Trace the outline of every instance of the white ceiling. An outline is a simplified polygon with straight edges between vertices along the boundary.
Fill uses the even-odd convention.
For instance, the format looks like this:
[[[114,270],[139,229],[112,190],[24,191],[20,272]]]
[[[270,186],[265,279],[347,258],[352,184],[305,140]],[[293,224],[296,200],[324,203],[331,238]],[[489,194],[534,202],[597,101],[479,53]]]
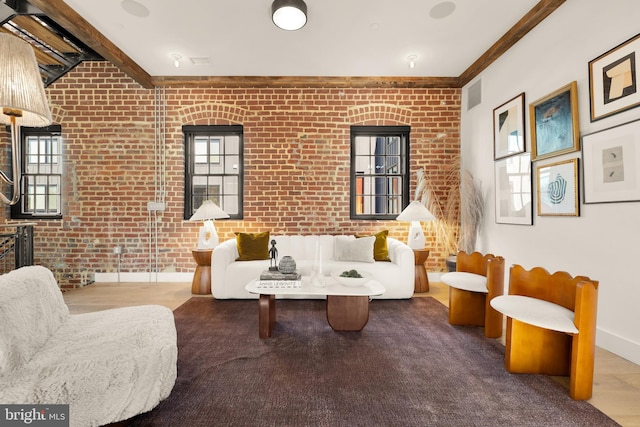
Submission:
[[[271,22],[271,0],[66,0],[64,1],[152,76],[411,76],[457,77],[530,10],[539,0],[305,0],[308,8],[308,23],[299,31],[283,31]],[[150,13],[147,17],[139,17],[126,12],[122,5],[128,1],[144,5]],[[454,3],[455,9],[448,17],[434,18],[446,6],[441,3]],[[175,53],[182,57],[181,66],[176,68],[172,57]],[[193,64],[190,58],[207,58],[208,64]],[[415,68],[409,68],[409,55],[416,55]]]

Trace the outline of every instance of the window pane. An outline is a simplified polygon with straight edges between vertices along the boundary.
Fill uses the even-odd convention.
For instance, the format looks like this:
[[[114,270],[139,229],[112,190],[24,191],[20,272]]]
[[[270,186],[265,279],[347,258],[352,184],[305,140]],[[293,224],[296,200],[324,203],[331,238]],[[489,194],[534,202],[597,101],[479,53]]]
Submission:
[[[233,155],[238,156],[240,153],[240,140],[239,136],[235,135],[225,136],[224,147],[224,155]]]
[[[209,138],[207,137],[196,137],[194,144],[194,161],[195,165],[207,165],[207,153]]]
[[[239,197],[236,195],[225,195],[223,198],[222,205],[224,206],[223,210],[230,215],[235,215],[239,213]]]
[[[221,155],[220,148],[220,139],[211,139],[209,145],[209,163],[212,164],[220,164],[221,161],[220,156]]]
[[[371,154],[371,138],[369,137],[356,137],[356,144],[355,149],[356,155],[367,155],[367,156]]]
[[[230,155],[232,156],[225,156],[224,159],[224,173],[228,175],[237,175],[239,172],[239,168],[240,160],[239,156],[235,155]]]

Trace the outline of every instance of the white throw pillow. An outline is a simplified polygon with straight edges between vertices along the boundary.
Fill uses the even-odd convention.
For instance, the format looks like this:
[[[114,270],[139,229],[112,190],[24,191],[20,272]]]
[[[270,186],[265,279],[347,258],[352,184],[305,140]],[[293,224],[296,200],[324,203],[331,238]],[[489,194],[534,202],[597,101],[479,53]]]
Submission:
[[[339,261],[345,261],[364,262],[371,263],[375,262],[373,254],[374,243],[376,239],[375,236],[364,237],[356,239],[355,236],[336,236],[335,243],[334,260]]]

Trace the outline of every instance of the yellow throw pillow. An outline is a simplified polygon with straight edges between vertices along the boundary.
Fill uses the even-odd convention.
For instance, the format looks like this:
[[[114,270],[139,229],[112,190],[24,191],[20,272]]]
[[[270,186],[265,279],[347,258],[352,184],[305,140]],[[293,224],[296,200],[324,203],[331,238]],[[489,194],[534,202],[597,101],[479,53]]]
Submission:
[[[373,235],[377,239],[375,239],[373,251],[374,251],[374,261],[390,261],[387,242],[388,230],[384,230]],[[364,235],[362,236],[355,236],[359,238],[369,236]]]
[[[270,232],[252,233],[246,233],[236,232],[236,239],[239,256],[236,260],[237,261],[264,260],[269,259],[269,252]]]

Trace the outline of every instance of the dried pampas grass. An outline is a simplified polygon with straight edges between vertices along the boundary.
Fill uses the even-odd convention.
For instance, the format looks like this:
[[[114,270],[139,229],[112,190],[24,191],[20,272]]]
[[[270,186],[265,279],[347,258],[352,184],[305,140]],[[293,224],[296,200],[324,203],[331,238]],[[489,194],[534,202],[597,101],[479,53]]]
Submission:
[[[458,249],[471,254],[475,249],[477,236],[484,212],[484,205],[480,183],[465,169],[461,173],[460,193],[461,205],[461,224],[460,235],[458,243]]]
[[[420,201],[437,219],[428,224],[435,234],[435,247],[431,249],[432,256],[442,260],[442,269],[446,270],[445,260],[449,255],[456,254],[459,249],[469,253],[474,251],[477,236],[477,232],[483,218],[484,206],[480,185],[468,171],[460,171],[460,159],[457,155],[444,171],[445,175],[444,193],[430,186],[429,182],[433,181],[423,167],[416,172],[417,182],[414,199]],[[443,170],[439,169],[435,172],[441,181]]]
[[[442,173],[445,173],[445,183],[441,189],[436,189],[428,184],[434,181],[427,173],[423,167],[416,172],[417,178],[415,200],[419,200],[437,219],[428,223],[426,227],[431,228],[435,237],[435,246],[430,248],[430,256],[441,261],[441,270],[446,271],[445,261],[449,254],[455,254],[457,247],[457,238],[459,230],[459,160],[457,156],[444,171],[440,169],[433,172],[438,174],[437,180],[442,181]],[[444,187],[445,194],[441,193]]]

